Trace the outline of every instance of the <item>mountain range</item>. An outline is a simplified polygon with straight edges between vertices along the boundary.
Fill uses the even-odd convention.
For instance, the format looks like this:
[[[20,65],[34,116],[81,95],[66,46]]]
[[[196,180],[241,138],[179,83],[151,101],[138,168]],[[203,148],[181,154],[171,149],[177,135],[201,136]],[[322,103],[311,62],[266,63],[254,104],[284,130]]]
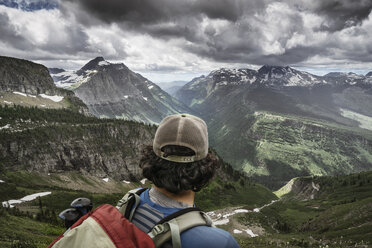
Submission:
[[[98,117],[111,118],[119,118],[140,121],[147,123],[158,123],[167,115],[178,113],[185,113],[192,112],[189,108],[179,102],[164,91],[158,86],[139,74],[132,71],[123,64],[113,64],[108,62],[102,57],[97,57],[89,62],[79,70],[73,72],[55,69],[50,69],[51,74],[57,86],[71,90],[87,105],[91,113]]]
[[[248,69],[222,69],[194,79],[177,92],[178,101],[167,95],[171,101],[208,121],[210,146],[220,155],[219,168],[213,181],[196,196],[196,204],[204,210],[217,210],[209,213],[216,218],[228,218],[223,228],[231,233],[242,247],[368,247],[371,243],[371,172],[340,176],[360,171],[370,171],[372,167],[371,83],[370,76],[334,73],[320,77],[286,67],[264,67],[257,71]],[[122,64],[112,64],[101,58],[94,59],[75,73],[56,68],[47,70],[45,66],[14,58],[0,57],[0,201],[21,198],[37,191],[52,193],[33,202],[21,203],[10,209],[0,207],[0,247],[45,247],[61,233],[65,231],[55,214],[68,207],[73,199],[84,196],[93,200],[95,206],[105,203],[116,204],[126,190],[151,185],[142,179],[138,165],[143,144],[151,144],[156,127],[135,121],[110,118],[98,118],[90,114],[82,99],[94,106],[94,99],[101,105],[113,98],[130,93],[140,98],[153,96],[155,102],[157,94],[148,92],[154,89],[159,94],[168,94],[141,76],[131,71]],[[156,118],[147,113],[139,117],[141,122],[156,122]],[[274,194],[256,181],[277,190]],[[127,104],[147,104],[146,100]],[[55,87],[50,72],[57,84],[65,89]],[[336,175],[321,178],[313,175]],[[92,105],[89,110],[98,115]]]
[[[161,82],[155,83],[159,86],[165,91],[169,94],[173,96],[174,94],[186,84],[189,82],[187,81],[172,81],[170,82]]]
[[[246,105],[253,110],[259,110],[272,111],[287,114],[296,114],[335,121],[344,124],[351,124],[349,120],[344,119],[340,113],[340,108],[343,108],[372,116],[372,112],[369,104],[372,103],[371,93],[372,83],[372,77],[356,75],[357,74],[330,73],[322,77],[303,72],[287,67],[269,66],[265,65],[257,71],[248,69],[222,69],[212,72],[207,76],[196,78],[187,84],[176,93],[175,97],[195,110],[199,111],[203,116],[207,113],[211,113],[207,106],[232,105],[229,101],[233,101],[237,98],[242,100],[241,104]],[[356,94],[364,99],[355,99]]]
[[[364,76],[353,74],[331,73],[321,77],[287,67],[271,66],[265,65],[257,71],[249,69],[223,69],[212,71],[209,75],[196,78],[175,93],[175,97],[198,113],[209,125],[210,143],[222,157],[236,168],[244,171],[273,188],[278,187],[295,176],[308,175],[332,175],[370,170],[372,166],[372,79],[369,75]]]
[[[296,70],[290,67],[264,66],[258,70],[244,69],[220,69],[194,79],[185,85],[174,94],[177,100],[165,92],[161,88],[139,74],[132,71],[123,64],[112,64],[100,56],[90,61],[80,69],[73,72],[55,68],[48,69],[58,89],[54,84],[45,67],[30,62],[4,57],[1,69],[3,73],[1,84],[2,90],[0,102],[4,105],[14,104],[52,108],[74,106],[73,101],[80,101],[80,108],[88,108],[90,113],[98,117],[126,119],[147,123],[158,123],[166,115],[185,112],[192,113],[201,117],[208,123],[209,129],[210,144],[221,156],[237,170],[241,170],[273,189],[277,189],[296,176],[319,175],[338,175],[370,170],[372,165],[372,86],[370,74],[363,76],[350,73],[330,73],[324,76],[318,76]],[[53,161],[54,165],[41,171],[55,170],[65,163],[69,167],[83,168],[75,165],[76,155],[82,152],[65,153],[58,145],[61,156],[48,158],[44,161]],[[83,171],[94,171],[88,167],[92,165],[99,167],[100,174],[107,174],[107,158],[93,159],[88,152],[85,156]],[[23,145],[17,150],[8,150],[13,154],[9,159],[19,156],[27,160],[22,154],[30,149]],[[61,96],[66,95],[62,102],[55,102],[42,96]],[[67,137],[63,144],[74,150],[79,148]],[[83,137],[93,137],[94,132]],[[119,178],[126,178],[124,171]],[[96,137],[88,142],[97,142]],[[36,161],[43,161],[38,158],[32,158]],[[95,146],[88,148],[95,150]]]

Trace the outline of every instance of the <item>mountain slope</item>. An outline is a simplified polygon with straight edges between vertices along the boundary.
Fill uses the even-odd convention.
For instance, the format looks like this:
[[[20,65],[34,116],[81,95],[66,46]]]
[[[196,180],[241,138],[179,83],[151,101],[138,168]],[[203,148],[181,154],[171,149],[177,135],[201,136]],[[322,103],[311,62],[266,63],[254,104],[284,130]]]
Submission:
[[[330,76],[321,77],[298,71],[288,67],[263,66],[259,71],[247,70],[231,70],[223,69],[211,72],[207,77],[199,77],[184,86],[176,95],[183,102],[199,113],[208,122],[210,137],[210,143],[224,159],[230,163],[237,169],[241,169],[272,188],[277,188],[295,176],[314,175],[330,175],[363,171],[372,169],[372,114],[370,106],[372,106],[372,86],[368,78],[361,76],[353,81],[327,80]],[[339,79],[339,75],[330,75]]]
[[[257,213],[250,213],[238,215],[238,221],[243,225],[258,226],[263,227],[268,234],[252,243],[258,247],[277,246],[284,244],[288,247],[368,247],[372,244],[372,213],[370,210],[372,206],[372,172],[366,172],[347,176],[327,177],[314,177],[296,178],[291,181],[291,185],[287,185],[286,194],[282,196],[281,200]],[[249,243],[253,242],[246,240]]]
[[[189,83],[186,81],[174,81],[170,82],[160,82],[156,84],[169,94],[173,96],[173,95],[187,83]]]
[[[151,143],[155,131],[155,127],[129,121],[106,119],[100,119],[93,117],[89,117],[67,110],[53,110],[18,107],[0,107],[0,166],[8,169],[34,171],[46,173],[52,173],[70,171],[75,171],[85,174],[93,175],[100,178],[109,177],[119,180],[137,180],[141,177],[138,162],[142,145]]]
[[[188,114],[191,110],[163,91],[160,87],[143,77],[139,74],[135,73],[123,64],[112,64],[106,61],[102,57],[99,57],[89,62],[77,72],[64,72],[56,74],[52,74],[57,86],[72,89],[75,93],[88,107],[91,113],[98,117],[119,118],[141,121],[148,123],[158,123],[167,115],[184,112]]]
[[[53,80],[50,76],[48,70],[45,66],[25,60],[14,58],[0,56],[0,105],[11,105],[15,104],[25,106],[32,106],[44,108],[69,108],[88,115],[88,109],[80,99],[76,97],[74,93],[70,91],[58,88],[54,85]]]

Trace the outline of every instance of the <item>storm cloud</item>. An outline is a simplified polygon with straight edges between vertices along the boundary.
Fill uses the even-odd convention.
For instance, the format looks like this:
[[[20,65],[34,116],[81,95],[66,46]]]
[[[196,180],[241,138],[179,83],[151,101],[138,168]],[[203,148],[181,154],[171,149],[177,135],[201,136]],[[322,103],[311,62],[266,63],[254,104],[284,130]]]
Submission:
[[[1,39],[0,53],[9,49],[20,55],[22,50],[30,50],[28,57],[35,58],[36,53],[45,59],[62,57],[71,60],[80,60],[89,59],[97,55],[101,55],[108,59],[125,60],[128,65],[142,71],[180,71],[207,70],[222,66],[260,65],[267,64],[300,66],[354,64],[360,68],[363,64],[372,65],[372,39],[370,35],[372,28],[372,1],[368,0],[284,0],[280,1],[268,0],[138,0],[134,1],[112,0],[60,0],[54,9],[38,9],[32,12],[0,5]]]
[[[156,39],[183,39],[185,42],[179,46],[186,51],[212,60],[233,63],[233,62],[255,64],[269,63],[282,64],[293,64],[305,61],[312,56],[319,54],[325,54],[336,57],[340,54],[332,54],[331,49],[336,50],[344,45],[343,43],[337,44],[321,39],[313,44],[312,40],[316,37],[332,36],[337,32],[355,27],[360,27],[364,21],[368,20],[372,7],[372,1],[368,0],[349,1],[345,0],[317,0],[313,1],[297,0],[272,1],[266,0],[247,1],[241,0],[185,0],[181,1],[167,0],[154,1],[150,0],[127,1],[113,0],[62,0],[64,12],[72,14],[86,26],[96,25],[97,20],[107,24],[115,23],[125,30],[149,35]],[[331,45],[330,50],[324,49],[326,45]],[[355,60],[357,57],[351,55],[350,59]]]
[[[1,25],[0,26],[0,30],[1,36],[6,39],[1,39],[1,42],[5,43],[8,46],[12,46],[18,49],[26,50],[31,48],[31,44],[18,32],[17,31],[17,27],[12,24],[7,13],[0,13],[0,21]]]

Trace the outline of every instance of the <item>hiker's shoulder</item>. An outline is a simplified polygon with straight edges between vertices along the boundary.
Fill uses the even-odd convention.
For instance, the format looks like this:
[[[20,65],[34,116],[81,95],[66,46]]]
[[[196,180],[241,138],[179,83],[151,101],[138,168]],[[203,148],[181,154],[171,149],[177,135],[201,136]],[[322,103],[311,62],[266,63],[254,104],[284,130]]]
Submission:
[[[215,228],[207,226],[198,226],[188,230],[184,232],[181,236],[182,243],[184,248],[199,247],[203,248],[204,247],[227,248],[238,248],[239,246],[236,241],[231,234],[226,231],[219,228]]]

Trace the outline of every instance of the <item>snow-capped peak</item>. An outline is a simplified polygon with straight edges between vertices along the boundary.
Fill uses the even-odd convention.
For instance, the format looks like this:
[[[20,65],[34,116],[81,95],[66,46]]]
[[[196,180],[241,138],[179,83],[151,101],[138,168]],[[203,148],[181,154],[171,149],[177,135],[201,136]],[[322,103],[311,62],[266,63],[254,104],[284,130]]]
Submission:
[[[104,66],[112,64],[110,63],[105,60],[103,61],[101,61],[97,64],[100,66]]]
[[[259,82],[264,85],[277,86],[314,86],[312,85],[323,83],[320,77],[313,75],[309,73],[296,70],[288,66],[282,67],[284,66],[277,66],[265,65],[258,70],[260,79]]]
[[[216,86],[239,85],[249,83],[247,84],[251,84],[256,81],[257,77],[257,72],[253,70],[249,69],[237,69],[221,68],[221,69],[213,71],[207,76],[207,78],[212,79],[216,82]]]

